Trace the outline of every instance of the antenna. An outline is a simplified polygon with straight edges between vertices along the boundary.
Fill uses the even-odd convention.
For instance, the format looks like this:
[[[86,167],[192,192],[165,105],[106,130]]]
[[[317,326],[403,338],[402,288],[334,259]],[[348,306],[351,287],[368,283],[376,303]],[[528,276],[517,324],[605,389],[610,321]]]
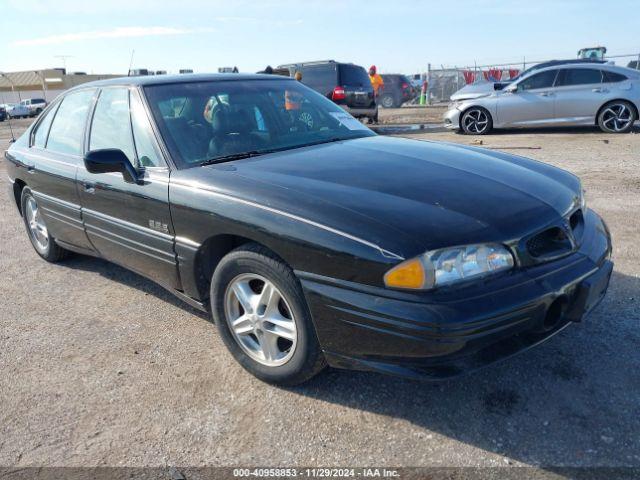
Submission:
[[[130,62],[128,71],[128,75],[126,76],[130,76],[132,67],[135,50],[136,49],[132,49],[130,58]]]
[[[61,59],[63,63],[63,67],[66,73],[67,68],[67,64],[66,60],[69,58],[73,58],[75,56],[71,55],[55,55],[54,58],[59,58]]]
[[[11,140],[10,143],[14,143],[16,141],[13,130],[11,120],[11,118],[5,106],[5,113],[9,127],[11,136]],[[2,104],[7,105],[6,101],[5,100],[5,96],[3,92],[2,95]]]

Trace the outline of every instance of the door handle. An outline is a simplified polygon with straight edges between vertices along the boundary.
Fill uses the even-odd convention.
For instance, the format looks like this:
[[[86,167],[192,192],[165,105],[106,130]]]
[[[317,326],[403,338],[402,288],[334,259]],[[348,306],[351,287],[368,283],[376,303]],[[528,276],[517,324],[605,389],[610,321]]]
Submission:
[[[95,192],[95,186],[94,184],[86,183],[87,182],[83,183],[85,193],[94,194]]]
[[[601,88],[596,88],[592,89],[592,92],[599,93],[607,93],[608,91],[607,89]]]
[[[549,97],[554,95],[553,92],[542,92],[538,95],[545,97]]]

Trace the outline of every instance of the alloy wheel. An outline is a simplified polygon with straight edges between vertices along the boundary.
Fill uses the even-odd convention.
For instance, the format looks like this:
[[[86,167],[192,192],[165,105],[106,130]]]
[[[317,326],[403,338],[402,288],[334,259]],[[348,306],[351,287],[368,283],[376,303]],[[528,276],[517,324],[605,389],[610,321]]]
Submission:
[[[487,129],[489,125],[489,119],[487,114],[485,111],[478,109],[472,109],[464,114],[462,121],[463,127],[466,132],[480,134],[484,133]]]
[[[225,316],[232,334],[240,346],[252,359],[266,366],[273,367],[282,365],[291,359],[295,351],[297,340],[297,332],[296,321],[289,304],[279,289],[267,279],[257,274],[242,274],[233,279],[227,287],[225,294]]]
[[[620,132],[626,130],[633,121],[633,113],[626,104],[618,103],[609,106],[602,112],[602,125],[607,129],[614,132]]]
[[[30,234],[37,249],[42,253],[46,252],[49,245],[49,236],[47,228],[41,215],[40,210],[35,200],[31,195],[26,200],[25,204],[26,210],[25,212]]]

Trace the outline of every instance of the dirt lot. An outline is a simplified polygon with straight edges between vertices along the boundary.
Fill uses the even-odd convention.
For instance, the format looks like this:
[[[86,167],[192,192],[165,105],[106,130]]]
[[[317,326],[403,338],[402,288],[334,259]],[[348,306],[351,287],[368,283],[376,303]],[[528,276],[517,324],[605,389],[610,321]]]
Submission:
[[[379,122],[382,124],[406,124],[429,123],[442,123],[442,117],[446,110],[446,106],[438,105],[440,106],[416,107],[408,106],[401,108],[386,109],[382,108],[379,109]]]
[[[283,390],[263,384],[244,372],[227,353],[212,323],[149,281],[103,261],[77,256],[57,266],[41,261],[31,247],[7,187],[0,193],[0,406],[0,465],[131,466],[164,465],[483,466],[529,465],[544,466],[640,466],[640,253],[640,134],[606,135],[593,130],[502,133],[483,138],[484,146],[529,156],[575,172],[583,179],[590,206],[601,213],[610,226],[614,241],[616,266],[608,297],[584,323],[573,326],[539,347],[503,363],[456,380],[437,384],[425,384],[372,374],[331,370],[304,387]],[[410,136],[415,139],[471,143],[473,138],[436,131]],[[8,146],[7,122],[0,124],[0,151]]]

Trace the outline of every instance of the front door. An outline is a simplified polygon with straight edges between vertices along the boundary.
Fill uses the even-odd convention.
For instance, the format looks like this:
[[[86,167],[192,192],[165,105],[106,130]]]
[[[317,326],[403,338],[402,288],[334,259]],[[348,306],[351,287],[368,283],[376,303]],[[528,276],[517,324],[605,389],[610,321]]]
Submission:
[[[554,101],[555,97],[554,82],[558,70],[554,69],[537,73],[525,78],[513,86],[518,87],[513,93],[506,90],[499,93],[497,101],[497,110],[498,124],[502,127],[535,126],[554,123]]]
[[[179,288],[174,247],[174,230],[171,222],[168,199],[169,170],[160,152],[145,110],[136,90],[123,87],[102,88],[97,101],[89,129],[87,150],[114,148],[122,150],[136,167],[143,172],[140,184],[128,183],[120,173],[91,174],[82,164],[78,170],[78,179],[84,223],[88,238],[103,257],[144,275],[169,288]]]

